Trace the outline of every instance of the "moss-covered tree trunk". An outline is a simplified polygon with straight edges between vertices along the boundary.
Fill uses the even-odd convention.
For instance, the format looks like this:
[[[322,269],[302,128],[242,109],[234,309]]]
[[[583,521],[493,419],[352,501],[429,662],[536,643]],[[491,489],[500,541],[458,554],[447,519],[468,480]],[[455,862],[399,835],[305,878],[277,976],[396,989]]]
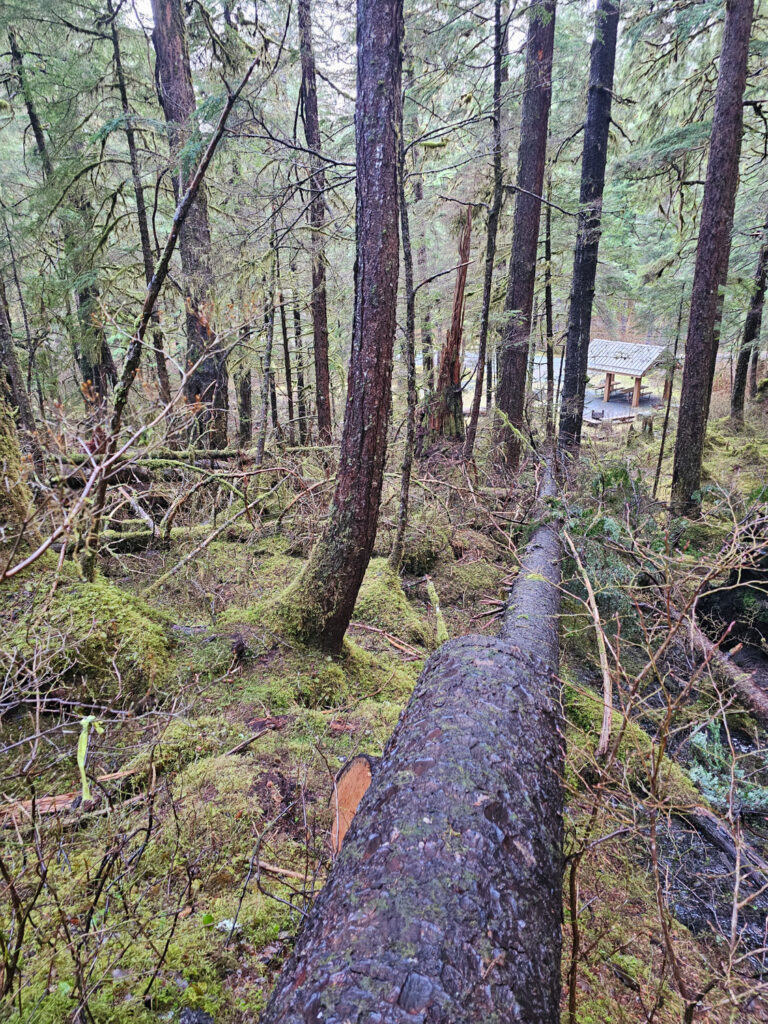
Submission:
[[[325,529],[299,579],[281,600],[281,609],[304,640],[334,652],[340,650],[375,540],[387,442],[399,265],[398,198],[398,129],[400,118],[402,0],[359,0],[357,22],[357,92],[355,116],[357,173],[355,295],[352,345],[347,397],[336,490]]]
[[[562,893],[562,748],[556,683],[560,545],[556,527],[538,527],[526,551],[501,638],[469,636],[447,643],[427,664],[356,812],[326,886],[313,906],[260,1024],[304,1024],[308,1021],[403,1024],[419,1021],[446,1024],[555,1024],[559,1017]]]

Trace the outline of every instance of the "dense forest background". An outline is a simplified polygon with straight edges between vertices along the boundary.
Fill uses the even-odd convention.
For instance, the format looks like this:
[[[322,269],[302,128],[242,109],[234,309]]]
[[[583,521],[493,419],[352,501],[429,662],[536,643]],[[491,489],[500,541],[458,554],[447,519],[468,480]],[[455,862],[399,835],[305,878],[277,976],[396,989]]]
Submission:
[[[453,672],[457,715],[469,709],[500,749],[547,762],[553,771],[522,775],[534,824],[554,834],[548,912],[554,1000],[567,1023],[767,1020],[768,584],[765,553],[768,371],[761,331],[768,258],[768,8],[763,0],[413,0],[189,0],[6,0],[0,11],[0,720],[0,1014],[20,1022],[232,1024],[255,1019],[300,1020],[278,1006],[300,972],[291,951],[309,957],[319,914],[336,924],[334,894],[360,886],[362,824],[341,854],[342,768],[389,780],[412,722]],[[646,382],[654,397],[638,416],[581,418],[589,337],[664,348]],[[486,695],[515,658],[558,714],[547,744],[529,749],[547,716],[535,701],[516,736],[481,721]],[[489,999],[502,1000],[516,940],[490,942],[491,928],[470,940]],[[438,985],[410,972],[393,997],[405,1019],[424,1020]],[[390,944],[412,967],[426,940],[407,929],[417,911],[396,906]],[[445,743],[446,772],[469,792],[479,783]],[[590,244],[597,267],[594,294],[580,283]],[[472,667],[478,649],[499,660],[485,678]],[[473,878],[491,903],[496,882]]]

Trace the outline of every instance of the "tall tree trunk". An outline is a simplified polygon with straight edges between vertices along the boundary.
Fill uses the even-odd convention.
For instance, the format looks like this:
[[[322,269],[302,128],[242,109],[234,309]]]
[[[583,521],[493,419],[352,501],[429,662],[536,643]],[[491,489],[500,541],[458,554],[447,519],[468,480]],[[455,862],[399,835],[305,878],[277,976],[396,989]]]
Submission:
[[[294,409],[292,373],[287,324],[287,317],[285,305],[285,294],[281,277],[278,250],[275,254],[278,284],[278,299],[280,314],[281,330],[283,346],[283,355],[288,408],[288,428],[287,432],[290,445],[294,445]]]
[[[73,345],[75,358],[83,379],[83,395],[87,410],[101,405],[110,387],[117,382],[117,370],[101,322],[100,291],[97,285],[92,281],[75,288],[75,292],[79,330]],[[15,30],[11,28],[8,33],[12,67],[19,82],[45,180],[49,179],[54,171],[46,139],[23,62],[23,56]],[[82,220],[89,221],[93,216],[90,202],[78,195],[74,200],[75,211],[80,215],[79,230],[83,227]],[[78,243],[71,223],[64,217],[62,221],[62,232],[66,249],[77,249]],[[78,278],[82,277],[82,267],[76,266],[74,276]]]
[[[225,354],[219,348],[213,323],[213,273],[211,259],[211,240],[206,189],[202,185],[180,231],[179,245],[185,289],[188,376],[184,385],[188,402],[201,404],[198,426],[202,442],[213,448],[225,448],[227,442],[228,378]],[[194,119],[196,105],[191,73],[182,0],[152,0],[154,27],[152,36],[156,54],[156,77],[160,102],[169,127],[170,157],[174,166],[173,185],[177,203],[186,191],[195,169],[187,166],[182,156],[182,150],[196,130]]]
[[[570,306],[560,415],[559,440],[561,448],[575,450],[580,446],[587,373],[592,311],[601,227],[602,203],[605,175],[620,4],[618,0],[598,0],[595,31],[590,58],[590,76],[581,173],[580,202],[570,297]]]
[[[112,0],[108,0],[107,5],[111,18],[111,34],[116,74],[122,109],[125,120],[125,131],[129,154],[145,280],[147,285],[151,282],[154,271],[154,261],[150,238],[147,214],[135,133],[133,126],[131,109],[129,104],[117,25],[117,19]],[[171,391],[167,365],[165,358],[163,337],[158,314],[154,311],[152,321],[152,340],[155,357],[159,397],[165,406],[171,402]]]
[[[700,488],[703,448],[717,354],[719,310],[722,286],[726,283],[739,167],[743,122],[742,102],[746,81],[748,49],[753,15],[753,0],[727,0],[719,72],[693,282],[674,458],[671,500],[677,510],[685,510],[698,503],[693,498]]]
[[[304,357],[301,316],[298,295],[298,280],[295,262],[291,266],[292,297],[294,332],[294,340],[296,355],[297,392],[297,401],[299,436],[300,444],[307,444],[308,432],[304,371]]]
[[[563,860],[562,777],[564,768],[557,682],[560,545],[556,526],[539,526],[525,552],[501,638],[469,635],[445,644],[427,663],[358,807],[323,892],[314,903],[274,989],[260,1024],[304,1024],[325,1021],[373,1024],[523,1022],[527,1024],[552,1024],[559,1020]]]
[[[458,266],[454,293],[451,324],[440,357],[436,390],[428,405],[429,438],[440,436],[455,440],[464,440],[463,397],[461,383],[462,355],[462,340],[466,283],[471,241],[472,219],[472,207],[468,205],[463,215],[458,248]]]
[[[493,194],[488,216],[483,292],[474,395],[464,449],[464,457],[467,462],[472,460],[482,398],[492,294],[493,271],[496,254],[496,238],[502,202],[503,186],[501,140],[501,104],[502,62],[504,42],[501,14],[501,0],[494,0],[494,38],[493,61],[494,72],[492,133],[493,141]]]
[[[398,129],[400,118],[402,0],[358,0],[357,31],[357,90],[355,116],[357,174],[355,291],[352,344],[345,415],[336,487],[329,519],[304,571],[281,599],[286,617],[305,640],[334,652],[340,650],[375,540],[386,452],[399,266],[398,193]]]
[[[399,128],[399,166],[398,187],[406,304],[406,325],[404,349],[407,379],[407,410],[405,446],[401,471],[401,483],[398,521],[395,538],[389,559],[389,565],[399,573],[403,557],[408,519],[410,482],[414,455],[416,425],[417,395],[415,353],[415,298],[412,250],[411,246],[409,216],[405,193],[405,148],[401,121]]]
[[[548,134],[548,123],[551,100],[551,80],[555,19],[555,0],[534,0],[531,6],[526,55],[526,66],[518,159],[512,248],[505,305],[506,320],[500,338],[500,370],[497,388],[497,408],[501,415],[496,418],[495,438],[503,447],[502,455],[507,471],[514,471],[519,464],[520,452],[519,432],[522,428],[526,388],[526,371],[536,270],[537,249]]]
[[[317,416],[320,444],[328,444],[332,436],[332,417],[330,391],[329,354],[326,297],[326,262],[323,237],[325,217],[325,179],[319,123],[310,0],[298,0],[300,52],[302,71],[301,95],[306,142],[310,153],[311,187],[310,220],[312,232],[312,303]]]
[[[768,221],[766,219],[754,277],[753,288],[749,308],[745,323],[742,341],[737,360],[731,399],[731,419],[737,426],[743,423],[745,394],[748,374],[753,352],[756,348],[760,336],[768,271]]]
[[[552,260],[551,237],[551,206],[547,204],[545,212],[545,319],[546,341],[546,433],[548,440],[554,436],[554,346],[553,323],[552,273],[551,264]],[[547,189],[547,199],[551,199],[551,175]]]

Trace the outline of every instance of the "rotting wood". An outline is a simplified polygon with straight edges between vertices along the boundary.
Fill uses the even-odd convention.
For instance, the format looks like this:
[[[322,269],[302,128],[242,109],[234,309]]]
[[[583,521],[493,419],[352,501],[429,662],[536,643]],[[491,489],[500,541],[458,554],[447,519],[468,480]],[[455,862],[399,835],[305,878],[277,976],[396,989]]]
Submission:
[[[308,1021],[405,1022],[427,1020],[458,1024],[503,1020],[550,1024],[557,1019],[560,993],[563,756],[556,684],[560,541],[554,521],[535,530],[511,595],[503,637],[468,636],[448,642],[429,659],[353,818],[326,885],[306,919],[261,1020],[263,1024],[304,1024]],[[546,473],[542,493],[551,493],[555,485]]]

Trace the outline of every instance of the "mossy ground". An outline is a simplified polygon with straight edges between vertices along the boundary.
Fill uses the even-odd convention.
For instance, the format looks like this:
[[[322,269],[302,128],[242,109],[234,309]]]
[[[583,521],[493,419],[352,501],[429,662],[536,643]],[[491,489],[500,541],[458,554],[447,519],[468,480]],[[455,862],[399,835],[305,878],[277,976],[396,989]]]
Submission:
[[[220,1024],[239,1024],[255,1019],[306,909],[330,867],[331,779],[342,763],[357,752],[380,753],[437,638],[434,589],[449,636],[497,628],[490,615],[516,566],[515,545],[525,543],[530,472],[507,501],[520,528],[500,528],[487,512],[499,495],[465,506],[456,496],[459,476],[433,501],[429,486],[417,489],[402,579],[387,566],[390,526],[386,514],[342,653],[335,658],[302,646],[275,610],[276,600],[298,577],[311,544],[312,524],[294,517],[212,542],[202,555],[167,575],[199,541],[175,536],[170,548],[107,558],[95,583],[85,585],[68,562],[46,606],[58,559],[49,556],[6,589],[0,617],[4,640],[25,658],[55,637],[84,705],[50,721],[50,759],[25,772],[30,744],[13,749],[3,789],[12,800],[80,789],[76,752],[80,717],[98,703],[104,734],[91,733],[87,765],[90,776],[121,775],[94,785],[96,805],[40,819],[39,853],[50,869],[24,942],[24,960],[5,1016],[14,1023],[58,1024],[76,1012],[83,985],[94,1024],[153,1024],[177,1019],[182,1007],[205,1010]],[[653,798],[667,810],[705,801],[686,768],[664,757],[658,784],[651,785],[663,712],[657,683],[643,688],[626,724],[617,710],[613,730],[625,729],[604,803],[592,825],[597,844],[583,860],[579,875],[582,943],[578,981],[580,1023],[641,1020],[661,992],[653,1020],[680,1021],[683,1007],[663,955],[644,821],[632,817]],[[636,585],[642,568],[614,554],[609,544],[623,537],[623,515],[639,487],[616,443],[601,452],[599,472],[586,463],[568,524],[585,536],[584,551],[611,637],[619,636],[629,677],[642,665],[643,638],[625,589]],[[594,629],[579,600],[585,595],[568,562],[562,626],[568,754],[567,842],[573,851],[591,819],[598,766],[593,753],[602,713]],[[674,527],[674,550],[687,566],[721,543],[728,517]],[[672,920],[675,942],[691,984],[705,984],[713,943],[709,936],[693,936]],[[2,830],[3,854],[30,901],[35,893],[14,832]],[[29,714],[25,709],[2,723],[14,741],[30,734]],[[670,542],[648,512],[644,526],[659,552]],[[640,438],[641,453],[640,474],[652,473],[654,446]],[[702,691],[685,722],[706,714],[713,695]],[[564,964],[567,969],[571,929],[566,898]],[[0,927],[9,932],[11,908],[1,904]],[[728,1021],[728,1010],[716,1009],[707,1020]],[[141,593],[165,575],[145,601]],[[52,655],[46,664],[66,676]]]

